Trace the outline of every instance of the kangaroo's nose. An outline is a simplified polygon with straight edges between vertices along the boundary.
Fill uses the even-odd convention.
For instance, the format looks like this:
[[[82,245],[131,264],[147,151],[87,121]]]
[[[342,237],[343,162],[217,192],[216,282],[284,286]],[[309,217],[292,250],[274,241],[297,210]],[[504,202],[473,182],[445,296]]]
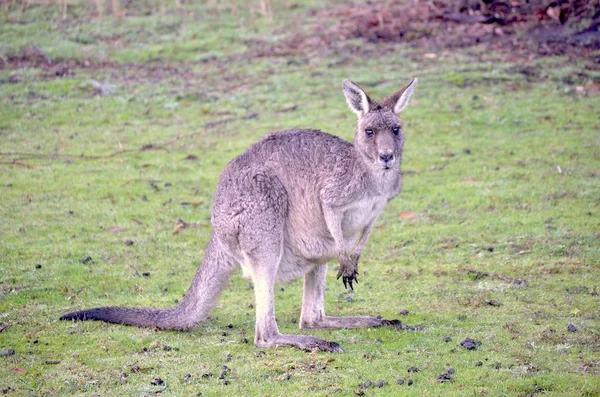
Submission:
[[[380,160],[383,162],[388,162],[392,160],[394,156],[393,157],[393,153],[386,153],[384,154],[380,154]]]

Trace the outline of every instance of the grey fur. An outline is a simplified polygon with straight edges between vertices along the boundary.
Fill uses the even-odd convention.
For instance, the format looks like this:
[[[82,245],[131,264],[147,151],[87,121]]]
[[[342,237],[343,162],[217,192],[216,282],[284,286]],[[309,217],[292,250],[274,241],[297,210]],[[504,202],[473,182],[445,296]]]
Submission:
[[[352,288],[358,274],[358,261],[374,223],[388,201],[399,193],[401,186],[400,166],[404,141],[400,120],[393,110],[401,110],[406,106],[416,83],[415,78],[409,85],[380,103],[374,101],[357,85],[347,80],[342,87],[349,106],[358,115],[358,127],[353,145],[332,135],[316,130],[287,130],[269,134],[254,144],[227,165],[220,178],[214,197],[211,220],[213,229],[204,259],[188,292],[180,305],[166,309],[103,307],[62,315],[61,320],[93,320],[155,328],[185,330],[204,320],[216,304],[229,276],[236,268],[241,267],[243,274],[253,282],[256,300],[256,322],[255,345],[260,347],[295,346],[302,349],[341,352],[340,345],[310,336],[280,334],[275,320],[274,283],[304,276],[304,289],[300,328],[350,328],[400,324],[397,320],[385,320],[378,317],[333,317],[324,315],[324,299],[327,264],[331,259],[338,259],[340,266],[339,277]],[[395,135],[394,127],[400,127]]]

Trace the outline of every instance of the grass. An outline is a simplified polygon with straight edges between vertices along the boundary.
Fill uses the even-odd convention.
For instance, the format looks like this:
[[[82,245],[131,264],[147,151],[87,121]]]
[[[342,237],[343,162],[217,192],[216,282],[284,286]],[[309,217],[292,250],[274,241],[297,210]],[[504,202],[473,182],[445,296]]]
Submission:
[[[361,50],[350,54],[341,48],[305,55],[251,57],[258,46],[284,42],[298,17],[307,19],[303,31],[323,22],[307,10],[322,7],[316,4],[278,8],[271,23],[241,8],[236,17],[221,6],[187,6],[190,13],[142,13],[121,19],[88,17],[85,8],[73,8],[70,23],[61,22],[48,8],[36,7],[6,15],[8,21],[0,25],[0,52],[5,59],[36,43],[53,60],[88,59],[92,65],[56,78],[40,67],[0,69],[0,220],[0,348],[16,351],[0,358],[0,388],[9,395],[291,395],[351,395],[362,381],[386,380],[385,387],[365,389],[367,395],[600,395],[599,245],[598,200],[600,103],[590,84],[598,84],[599,72],[561,57],[533,60],[526,65],[538,72],[532,77],[518,71],[524,66],[477,48],[425,58],[424,51],[404,46],[350,42]],[[340,87],[345,77],[363,84],[375,97],[389,94],[416,75],[421,79],[405,115],[404,189],[382,215],[362,257],[362,280],[354,293],[346,292],[330,270],[326,308],[334,315],[368,314],[401,319],[421,330],[370,329],[309,332],[342,345],[345,354],[307,353],[288,348],[261,351],[253,346],[253,294],[247,282],[236,273],[209,321],[188,332],[167,332],[104,324],[58,322],[58,317],[68,310],[105,305],[171,306],[186,291],[201,260],[210,230],[210,206],[218,175],[227,162],[268,131],[292,127],[316,127],[352,140],[355,119],[345,104]],[[299,279],[276,290],[277,315],[282,332],[297,332],[302,283]],[[476,351],[464,350],[458,343],[468,337],[483,343]],[[97,95],[91,80],[111,86],[107,95]],[[452,366],[454,382],[440,383],[436,378]],[[223,382],[218,376],[224,364],[230,368]],[[179,218],[190,226],[175,230]],[[576,332],[567,331],[568,322],[578,327]],[[164,384],[150,384],[158,376]]]

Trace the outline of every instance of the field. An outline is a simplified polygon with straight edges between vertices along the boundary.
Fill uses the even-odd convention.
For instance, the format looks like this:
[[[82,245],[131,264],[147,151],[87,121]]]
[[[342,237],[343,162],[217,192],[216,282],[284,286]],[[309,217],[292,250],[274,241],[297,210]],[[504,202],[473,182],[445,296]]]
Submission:
[[[0,389],[6,395],[116,396],[123,395],[382,395],[600,396],[600,50],[541,54],[526,47],[494,47],[489,43],[451,47],[335,35],[346,2],[261,2],[207,1],[180,5],[148,0],[102,15],[89,3],[29,4],[26,8],[4,1],[0,27]],[[254,348],[254,306],[252,285],[237,272],[208,321],[187,332],[160,331],[93,322],[62,322],[57,319],[67,311],[106,305],[169,307],[183,297],[203,256],[211,229],[210,207],[218,176],[228,162],[267,132],[288,128],[318,128],[352,141],[356,119],[345,103],[340,84],[349,77],[377,99],[394,92],[416,76],[420,82],[403,116],[406,141],[403,163],[403,190],[383,212],[362,256],[360,283],[350,292],[335,278],[337,262],[330,265],[326,302],[329,315],[379,315],[409,324],[409,329],[386,328],[326,331],[298,331],[303,280],[276,286],[276,311],[282,333],[307,333],[340,343],[344,354]],[[476,342],[470,350],[460,344],[468,338]]]

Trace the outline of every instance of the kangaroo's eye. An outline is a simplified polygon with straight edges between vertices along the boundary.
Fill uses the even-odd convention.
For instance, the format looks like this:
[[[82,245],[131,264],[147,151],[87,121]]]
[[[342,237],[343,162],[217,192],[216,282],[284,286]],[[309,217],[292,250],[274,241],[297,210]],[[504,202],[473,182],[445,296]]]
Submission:
[[[367,136],[367,137],[371,137],[375,134],[374,133],[373,129],[366,129],[365,132]]]
[[[398,135],[399,133],[400,127],[394,127],[392,130],[394,134],[394,135]]]

